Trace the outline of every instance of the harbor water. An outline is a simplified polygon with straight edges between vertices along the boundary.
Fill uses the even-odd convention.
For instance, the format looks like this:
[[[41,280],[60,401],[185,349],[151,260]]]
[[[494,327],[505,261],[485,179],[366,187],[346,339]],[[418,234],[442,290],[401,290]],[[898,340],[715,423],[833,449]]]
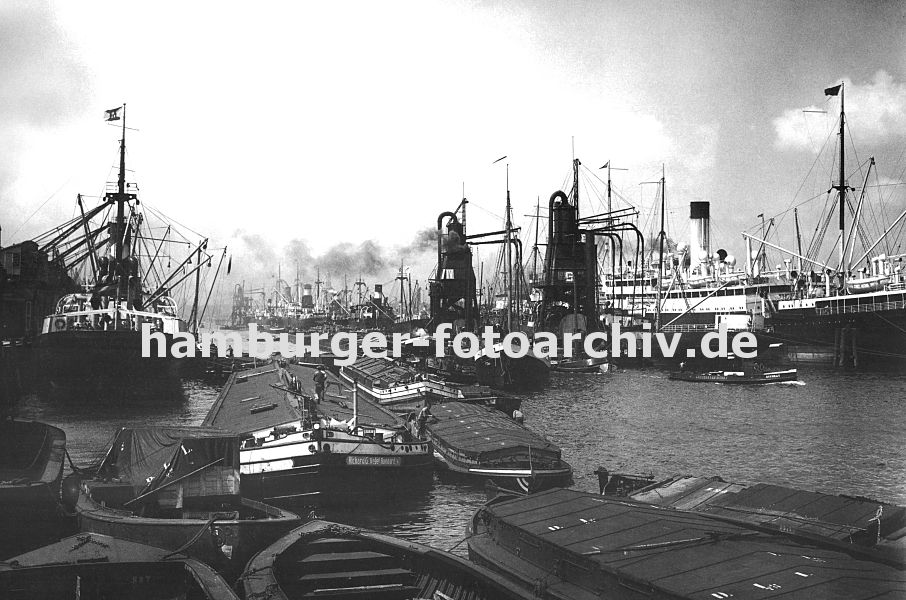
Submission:
[[[609,374],[553,374],[547,388],[522,395],[526,424],[558,445],[574,470],[575,488],[597,492],[596,468],[668,477],[675,474],[718,475],[728,481],[773,483],[833,494],[858,495],[906,505],[906,369],[847,371],[800,365],[800,382],[759,386],[740,386],[669,381],[667,371],[655,369],[623,370]],[[33,391],[20,403],[19,416],[47,422],[66,430],[70,455],[76,466],[87,465],[100,457],[120,426],[132,425],[195,425],[201,422],[219,392],[216,386],[196,380],[184,380],[182,390],[137,398],[125,397],[102,401],[71,396],[65,399]],[[397,535],[465,555],[466,546],[463,541],[468,520],[486,498],[485,489],[435,477],[434,486],[392,506],[378,504],[342,510],[326,507],[318,511],[319,516]]]

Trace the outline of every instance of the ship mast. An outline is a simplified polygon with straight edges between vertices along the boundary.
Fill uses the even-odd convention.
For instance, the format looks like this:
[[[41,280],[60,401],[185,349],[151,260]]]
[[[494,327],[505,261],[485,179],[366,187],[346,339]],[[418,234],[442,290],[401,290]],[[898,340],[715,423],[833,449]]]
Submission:
[[[199,320],[198,315],[198,308],[201,264],[202,258],[201,254],[202,244],[199,244],[197,251],[197,267],[195,273],[195,286],[193,306],[191,314],[192,326],[192,334],[197,337],[198,333],[198,324]]]
[[[607,168],[607,209],[609,224],[613,226],[612,213],[612,192],[611,169],[611,162],[609,159],[606,164]],[[608,242],[607,251],[612,264],[614,264],[615,243],[612,237],[608,235]],[[612,277],[615,277],[615,269],[611,268],[611,273]]]
[[[316,294],[315,311],[318,312],[321,310],[321,304],[320,285],[325,282],[320,280],[320,271],[319,266],[316,271],[316,282],[315,280],[316,288]]]
[[[659,260],[659,264],[657,280],[658,290],[657,306],[655,326],[656,331],[660,329],[661,307],[662,280],[663,272],[664,243],[666,235],[665,230],[665,176],[664,167],[662,164],[662,177],[660,182],[661,186],[661,218],[659,238],[660,239]]]
[[[538,196],[536,200],[535,227],[535,236],[533,250],[533,284],[537,285],[538,275],[537,267],[539,251],[538,242],[540,215],[540,196]]]
[[[838,185],[834,186],[838,190],[839,213],[839,227],[840,237],[839,248],[840,268],[843,276],[845,279],[844,265],[845,225],[845,214],[846,192],[847,188],[845,180],[845,160],[844,137],[845,120],[844,99],[844,85],[842,81],[839,87],[839,91],[841,103],[840,110],[839,135],[840,158],[839,159],[839,176]]]
[[[126,193],[125,176],[125,146],[126,124],[126,103],[122,104],[122,136],[120,142],[120,156],[116,198],[117,208],[116,224],[115,249],[116,270],[120,272],[124,268],[120,266],[123,259],[124,247],[124,240],[126,232],[125,217],[125,203],[127,199]],[[116,296],[117,302],[124,295],[123,285],[123,277],[119,276],[116,280]]]
[[[507,190],[506,213],[506,227],[505,246],[506,266],[505,270],[506,300],[506,332],[511,331],[512,320],[511,316],[512,302],[511,290],[512,284],[512,275],[511,270],[512,266],[511,233],[512,224],[511,221],[511,205],[510,192],[508,182],[508,164],[507,167]]]
[[[802,249],[800,231],[798,216],[798,209],[794,207],[794,218],[796,234],[797,241],[798,263],[798,273],[801,275],[803,267],[802,258]]]
[[[404,272],[404,266],[402,258],[401,260],[399,274],[395,279],[400,281],[400,303],[399,318],[402,322],[406,313],[405,292],[404,283],[408,278]]]
[[[123,109],[122,126],[122,136],[120,142],[120,151],[119,170],[117,188],[117,215],[116,219],[117,227],[117,234],[115,242],[115,256],[118,263],[123,257],[123,245],[125,230],[124,207],[126,198],[125,195],[125,158],[126,104],[121,105]]]
[[[573,184],[573,198],[575,205],[575,230],[571,232],[572,244],[572,254],[575,259],[578,240],[579,204],[579,160],[573,157],[573,173],[574,177]],[[578,284],[577,286],[578,273],[573,272],[573,296],[572,300],[573,316],[573,327],[574,333],[577,329],[578,319],[578,306],[579,302],[578,295]],[[586,273],[586,281],[588,276]]]

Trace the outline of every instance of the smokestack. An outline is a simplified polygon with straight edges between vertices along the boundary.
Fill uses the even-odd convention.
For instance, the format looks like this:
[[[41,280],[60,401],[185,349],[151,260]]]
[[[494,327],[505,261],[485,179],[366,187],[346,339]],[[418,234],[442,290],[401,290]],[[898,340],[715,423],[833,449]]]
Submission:
[[[312,296],[312,284],[304,284],[302,287],[302,294],[300,300],[300,306],[303,308],[314,308],[314,300]]]
[[[710,203],[704,201],[690,202],[690,268],[693,269],[698,265],[704,264],[707,265],[710,254]]]

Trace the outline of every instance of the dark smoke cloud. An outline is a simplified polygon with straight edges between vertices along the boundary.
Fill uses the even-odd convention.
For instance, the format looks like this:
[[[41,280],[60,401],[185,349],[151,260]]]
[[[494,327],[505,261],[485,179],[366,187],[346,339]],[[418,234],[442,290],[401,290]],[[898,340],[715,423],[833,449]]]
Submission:
[[[314,254],[305,239],[293,239],[278,251],[265,236],[239,230],[235,231],[229,244],[232,261],[232,271],[225,281],[228,289],[245,281],[245,291],[260,302],[271,294],[278,271],[287,285],[293,286],[297,278],[300,284],[314,284],[319,272],[321,280],[337,289],[342,287],[344,274],[350,286],[360,275],[371,289],[374,284],[391,284],[388,290],[392,297],[396,292],[394,281],[402,259],[414,285],[425,286],[436,261],[436,229],[426,228],[415,233],[410,242],[401,245],[385,246],[375,240],[367,240],[358,244],[345,242],[337,244],[320,254]],[[213,301],[219,305],[215,310],[221,319],[230,314],[232,299],[231,294],[226,294]]]
[[[51,127],[68,121],[81,112],[90,94],[87,69],[75,59],[75,54],[56,24],[51,6],[40,2],[6,2],[0,5],[0,82],[0,165],[0,206],[12,211],[12,204],[7,197],[9,188],[15,181],[22,139],[31,129]],[[0,221],[7,221],[9,226],[21,224],[22,216],[2,211]]]
[[[259,234],[252,234],[241,230],[234,232],[231,252],[234,257],[231,278],[251,282],[260,283],[274,280],[280,264],[282,278],[291,284],[295,281],[298,268],[300,282],[313,282],[320,272],[322,279],[328,276],[336,278],[345,275],[354,278],[360,276],[377,281],[391,280],[399,267],[401,260],[422,279],[427,278],[431,265],[424,266],[432,260],[436,251],[436,232],[432,227],[417,231],[409,243],[397,246],[386,246],[374,240],[369,240],[356,244],[348,242],[339,243],[320,254],[314,254],[305,239],[293,239],[277,252],[267,238]]]
[[[357,246],[350,243],[337,244],[315,259],[316,264],[322,272],[370,275],[377,275],[386,269],[388,265],[384,250],[378,243],[371,240],[367,240]]]
[[[426,256],[436,251],[436,231],[432,228],[426,228],[415,233],[411,242],[401,246],[387,247],[374,240],[367,240],[359,244],[344,242],[335,245],[320,255],[313,254],[306,241],[295,238],[284,247],[283,254],[285,262],[293,270],[298,263],[300,279],[313,281],[319,269],[321,274],[348,275],[352,277],[363,276],[377,278],[391,276],[397,269],[401,260],[408,265],[414,261],[420,261]]]
[[[436,251],[437,245],[437,237],[438,233],[436,228],[432,227],[427,227],[415,233],[413,241],[404,249],[410,252],[416,253]]]

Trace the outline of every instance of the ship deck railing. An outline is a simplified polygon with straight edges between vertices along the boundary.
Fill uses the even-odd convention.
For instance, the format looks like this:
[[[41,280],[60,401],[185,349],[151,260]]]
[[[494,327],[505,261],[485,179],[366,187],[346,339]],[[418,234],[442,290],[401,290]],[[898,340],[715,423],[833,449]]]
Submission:
[[[715,324],[709,323],[702,324],[681,324],[667,325],[660,328],[658,331],[670,333],[682,333],[708,331],[713,331],[718,328]],[[751,327],[745,328],[734,328],[730,331],[755,331],[755,329]]]
[[[824,316],[835,314],[871,312],[875,312],[906,309],[906,301],[889,301],[885,302],[874,302],[866,304],[847,305],[839,306],[840,305],[816,308],[816,314]],[[835,300],[845,301],[845,297],[841,297]]]

